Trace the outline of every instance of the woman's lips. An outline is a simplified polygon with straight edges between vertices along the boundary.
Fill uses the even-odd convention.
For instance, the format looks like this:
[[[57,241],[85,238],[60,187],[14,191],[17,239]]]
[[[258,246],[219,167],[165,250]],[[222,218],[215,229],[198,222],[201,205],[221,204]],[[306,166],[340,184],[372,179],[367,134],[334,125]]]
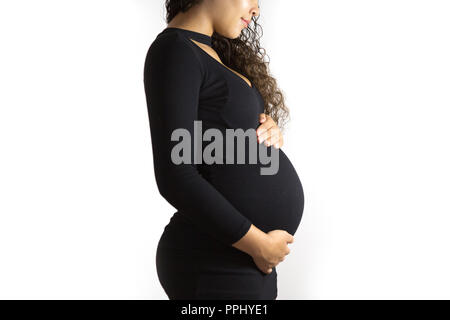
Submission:
[[[245,24],[245,25],[247,28],[250,22],[251,21],[246,20],[242,18],[241,19]]]

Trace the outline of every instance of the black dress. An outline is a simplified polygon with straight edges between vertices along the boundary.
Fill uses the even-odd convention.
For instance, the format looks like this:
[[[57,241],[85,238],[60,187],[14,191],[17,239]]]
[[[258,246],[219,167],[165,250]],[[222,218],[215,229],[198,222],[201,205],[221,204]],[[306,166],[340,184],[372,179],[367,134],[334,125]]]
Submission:
[[[256,143],[257,148],[266,148],[267,156],[278,151],[278,171],[274,174],[261,174],[261,168],[271,166],[262,163],[258,153],[258,163],[250,163],[249,153],[245,155],[245,164],[237,162],[237,139],[231,164],[225,139],[227,129],[256,130],[259,126],[259,114],[264,112],[264,104],[261,94],[255,86],[251,86],[241,77],[223,65],[196,44],[191,39],[211,46],[211,39],[208,35],[180,28],[166,27],[156,38],[150,46],[146,57],[144,69],[144,81],[149,117],[155,178],[160,194],[177,210],[166,225],[158,244],[156,255],[156,264],[159,281],[170,299],[275,299],[277,295],[277,277],[276,266],[269,275],[258,269],[251,256],[231,246],[246,234],[252,224],[265,232],[281,228],[294,235],[298,227],[303,213],[304,202],[302,185],[292,164],[282,150]],[[200,149],[195,147],[195,121],[201,121],[201,134],[212,128],[219,130],[223,135],[223,163],[195,163],[194,152],[190,153],[190,162],[178,164],[172,161],[172,150],[181,140],[171,138],[175,129],[184,128],[190,133],[192,151]],[[201,142],[202,150],[216,138],[207,141],[203,138]],[[247,151],[250,146],[250,138],[244,142]]]

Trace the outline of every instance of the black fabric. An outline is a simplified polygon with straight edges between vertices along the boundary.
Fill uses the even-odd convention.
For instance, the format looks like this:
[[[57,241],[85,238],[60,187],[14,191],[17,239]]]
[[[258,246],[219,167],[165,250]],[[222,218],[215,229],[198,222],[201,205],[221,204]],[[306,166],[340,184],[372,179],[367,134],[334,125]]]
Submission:
[[[190,39],[212,46],[210,36],[181,28],[165,28],[153,41],[147,53],[144,69],[144,81],[149,117],[155,178],[160,194],[177,210],[172,216],[159,241],[156,260],[159,279],[170,299],[217,297],[267,298],[274,299],[277,293],[276,280],[276,267],[269,276],[261,272],[255,265],[251,256],[231,246],[246,234],[252,223],[265,232],[276,229],[283,229],[294,235],[302,217],[304,203],[302,186],[296,171],[283,151],[279,149],[279,169],[275,175],[261,175],[260,168],[267,166],[260,163],[249,164],[247,151],[244,165],[236,163],[236,151],[233,165],[225,162],[226,145],[224,140],[224,164],[195,164],[193,151],[190,164],[174,164],[171,160],[172,148],[180,142],[170,140],[174,129],[185,128],[191,133],[191,150],[194,150],[194,120],[202,120],[202,133],[212,127],[222,132],[225,141],[226,129],[257,129],[259,125],[259,114],[264,112],[264,102],[257,88],[249,85],[245,80],[211,56]],[[258,148],[266,148],[270,156],[274,149],[261,144]],[[211,142],[202,142],[202,150]],[[246,141],[246,149],[250,142]]]

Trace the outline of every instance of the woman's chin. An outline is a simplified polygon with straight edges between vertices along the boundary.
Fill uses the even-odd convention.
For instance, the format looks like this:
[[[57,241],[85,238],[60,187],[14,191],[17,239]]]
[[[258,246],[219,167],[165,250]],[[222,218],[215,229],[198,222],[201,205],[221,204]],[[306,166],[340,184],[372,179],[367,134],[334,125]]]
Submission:
[[[235,28],[231,28],[226,31],[228,32],[221,33],[221,35],[229,39],[234,39],[238,38],[241,34],[242,30],[246,28],[243,28],[245,27],[239,26]]]

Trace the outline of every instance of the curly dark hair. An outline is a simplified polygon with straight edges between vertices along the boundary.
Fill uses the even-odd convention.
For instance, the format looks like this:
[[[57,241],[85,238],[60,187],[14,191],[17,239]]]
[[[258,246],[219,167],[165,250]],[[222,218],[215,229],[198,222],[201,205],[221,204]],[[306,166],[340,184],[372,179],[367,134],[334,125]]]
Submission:
[[[264,101],[264,113],[270,115],[277,124],[281,131],[284,131],[284,126],[288,119],[290,119],[289,110],[286,106],[283,93],[278,87],[276,79],[270,75],[269,66],[270,60],[265,49],[261,48],[259,40],[263,34],[261,26],[257,22],[259,17],[253,16],[250,25],[242,31],[239,37],[235,39],[229,39],[215,32],[212,34],[212,47],[217,53],[224,64],[247,77],[259,91]],[[202,2],[204,0],[165,0],[166,14],[166,22],[168,23],[180,12],[186,12],[192,7]],[[267,61],[264,60],[267,56]]]

